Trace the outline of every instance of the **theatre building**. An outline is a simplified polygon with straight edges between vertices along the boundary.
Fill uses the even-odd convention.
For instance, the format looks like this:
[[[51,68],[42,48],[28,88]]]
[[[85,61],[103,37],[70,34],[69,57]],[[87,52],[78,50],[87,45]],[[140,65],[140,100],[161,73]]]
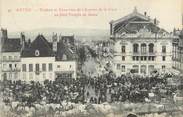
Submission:
[[[172,67],[172,40],[178,37],[174,36],[163,29],[158,26],[159,22],[156,18],[153,19],[149,17],[145,11],[144,14],[139,13],[136,8],[135,8],[132,13],[117,20],[113,21],[110,22],[110,39],[114,41],[114,47],[113,45],[114,55],[113,61],[114,65],[114,72],[118,75],[129,73],[134,73],[144,75],[148,75],[154,72],[155,71],[157,71],[161,73],[169,71],[171,71]]]

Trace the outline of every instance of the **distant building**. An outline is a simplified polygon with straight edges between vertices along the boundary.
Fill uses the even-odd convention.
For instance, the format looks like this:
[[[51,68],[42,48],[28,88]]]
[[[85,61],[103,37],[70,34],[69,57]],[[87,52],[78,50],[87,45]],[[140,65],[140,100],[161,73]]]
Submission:
[[[174,39],[173,44],[173,68],[174,68],[179,71],[181,72],[179,73],[183,73],[183,29],[182,31],[180,30],[174,30],[174,35],[179,36],[179,38],[178,39]]]
[[[35,40],[31,42],[30,38],[27,42],[23,33],[21,33],[21,38],[13,39],[8,38],[7,35],[7,30],[2,30],[2,35],[3,33],[2,39],[3,43],[2,48],[2,74],[3,78],[5,78],[9,80],[13,80],[34,81],[43,81],[47,79],[50,80],[55,80],[56,77],[63,78],[76,78],[77,58],[76,51],[74,43],[74,37],[72,36],[61,36],[61,34],[58,38],[57,34],[54,34],[52,38],[52,42],[48,42],[44,36],[42,35],[38,35]]]
[[[182,16],[182,30],[176,29],[174,29],[173,33],[175,34],[173,35],[180,37],[178,38],[173,40],[173,68],[177,70],[182,74],[183,74],[183,13]]]
[[[130,14],[126,16],[115,21],[111,21],[110,24],[110,39],[115,41],[114,42],[114,56],[113,60],[114,66],[114,72],[118,75],[124,74],[129,72],[144,75],[148,75],[155,71],[162,73],[162,72],[171,71],[172,67],[172,48],[173,50],[172,43],[173,39],[174,39],[178,37],[174,36],[158,26],[159,22],[156,18],[152,19],[148,16],[146,12],[143,14],[139,13],[136,8],[135,8],[133,12]]]
[[[105,58],[112,58],[113,57],[113,53],[112,55],[113,51],[112,48],[114,43],[113,42],[112,40],[100,40],[98,41],[93,41],[95,46],[94,48],[96,52],[96,53],[99,57],[100,59],[100,57]]]

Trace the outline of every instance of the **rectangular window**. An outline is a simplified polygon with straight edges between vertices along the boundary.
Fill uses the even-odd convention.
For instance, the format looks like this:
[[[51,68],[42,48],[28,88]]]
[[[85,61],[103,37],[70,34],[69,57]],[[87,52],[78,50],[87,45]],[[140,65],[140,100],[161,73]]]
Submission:
[[[166,46],[162,46],[162,53],[166,53]]]
[[[163,65],[162,68],[162,70],[165,70],[165,65]]]
[[[33,72],[33,64],[29,64],[29,72]]]
[[[139,66],[138,65],[134,65],[133,68],[134,69],[130,72],[135,73],[139,73]]]
[[[17,79],[18,79],[18,73],[16,71],[14,74],[14,78]]]
[[[26,73],[23,73],[23,80],[26,80],[26,75],[27,77]]]
[[[153,56],[149,56],[148,59],[150,61],[154,61],[155,59],[155,57]]]
[[[6,56],[3,56],[3,60],[6,60]]]
[[[36,64],[36,71],[40,71],[39,68],[39,64]]]
[[[29,73],[29,79],[32,80],[33,78],[33,73]]]
[[[14,74],[10,72],[9,75],[9,79],[12,80],[12,75]]]
[[[42,64],[42,71],[46,71],[46,64]]]
[[[70,72],[69,77],[70,78],[72,78],[72,74]]]
[[[26,64],[22,64],[22,71],[25,72],[26,72]]]
[[[133,61],[135,61],[135,57],[134,56],[132,57]]]
[[[14,60],[17,60],[19,58],[16,56],[14,56]]]
[[[144,61],[148,60],[147,59],[146,55],[144,58]]]
[[[166,59],[166,57],[164,56],[162,56],[162,61],[165,61]]]
[[[144,65],[142,65],[140,70],[142,74],[146,74],[146,66]]]
[[[117,70],[121,69],[120,68],[120,64],[117,64]]]
[[[54,79],[51,77],[53,77],[51,72],[50,74],[49,72],[49,79]]]
[[[126,51],[125,46],[122,46],[121,49],[122,53],[125,53]]]
[[[12,64],[9,64],[9,68],[12,69]]]
[[[6,69],[6,64],[3,64],[3,69]]]
[[[52,63],[49,63],[49,71],[52,71],[53,70]]]
[[[122,66],[122,72],[125,72],[125,66]]]
[[[148,60],[151,61],[151,56],[150,57],[149,55]]]
[[[122,56],[122,61],[125,61],[125,56]]]
[[[12,60],[12,56],[9,56],[9,60]]]
[[[139,56],[133,56],[133,61],[139,61]],[[140,59],[141,59],[141,58],[140,57]]]
[[[141,57],[141,61],[143,61],[144,60],[142,55]]]
[[[46,73],[43,73],[43,79],[46,79]]]

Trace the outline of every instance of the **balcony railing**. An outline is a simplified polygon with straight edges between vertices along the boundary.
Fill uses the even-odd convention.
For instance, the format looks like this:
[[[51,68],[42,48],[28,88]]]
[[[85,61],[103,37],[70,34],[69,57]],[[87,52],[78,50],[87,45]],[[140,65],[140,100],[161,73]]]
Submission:
[[[7,59],[2,59],[2,62],[20,62],[20,59],[11,59],[13,60]]]
[[[139,52],[133,52],[133,56],[140,56],[142,54]]]
[[[18,69],[2,69],[3,72],[20,72],[22,70]]]
[[[157,54],[154,52],[150,52],[152,53],[147,52],[145,53],[137,52],[133,52],[133,56],[155,56]]]
[[[147,54],[150,56],[155,56],[157,54],[155,52],[151,52]]]

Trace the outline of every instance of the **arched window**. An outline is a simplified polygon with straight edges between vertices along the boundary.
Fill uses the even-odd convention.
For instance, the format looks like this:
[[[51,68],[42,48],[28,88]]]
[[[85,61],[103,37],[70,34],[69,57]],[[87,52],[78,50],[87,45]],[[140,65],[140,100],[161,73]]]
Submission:
[[[146,74],[146,67],[147,66],[143,65],[141,67],[141,72],[142,74]]]
[[[146,49],[146,44],[144,43],[142,44],[141,45],[141,53],[144,54],[147,52]]]
[[[154,44],[152,43],[150,44],[149,45],[149,53],[153,53],[154,51]]]
[[[135,73],[139,73],[139,66],[137,65],[133,65],[134,74]]]
[[[126,48],[123,44],[123,46],[121,46],[121,50],[123,54],[124,53],[126,52]]]
[[[39,56],[40,55],[39,50],[35,50],[35,56]]]
[[[166,46],[162,46],[162,53],[166,53]]]
[[[154,67],[154,65],[150,65],[148,66],[149,74],[150,74],[155,70]]]
[[[137,44],[133,44],[133,51],[134,53],[138,53],[139,47],[139,45]]]

